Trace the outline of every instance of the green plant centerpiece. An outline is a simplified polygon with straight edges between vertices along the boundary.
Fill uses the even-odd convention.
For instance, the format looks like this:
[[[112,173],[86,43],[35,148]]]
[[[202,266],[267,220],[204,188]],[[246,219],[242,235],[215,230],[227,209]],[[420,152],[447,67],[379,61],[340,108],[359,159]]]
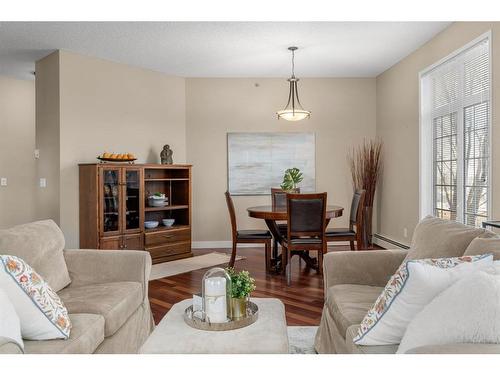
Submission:
[[[284,175],[282,184],[280,186],[283,191],[290,192],[296,191],[298,185],[303,179],[303,175],[298,168],[294,167],[295,168],[290,168],[286,170]]]
[[[234,268],[228,267],[226,270],[231,279],[230,301],[231,309],[231,319],[238,319],[247,316],[247,306],[250,294],[256,289],[255,284],[255,280],[250,276],[249,272],[244,270],[237,272]]]

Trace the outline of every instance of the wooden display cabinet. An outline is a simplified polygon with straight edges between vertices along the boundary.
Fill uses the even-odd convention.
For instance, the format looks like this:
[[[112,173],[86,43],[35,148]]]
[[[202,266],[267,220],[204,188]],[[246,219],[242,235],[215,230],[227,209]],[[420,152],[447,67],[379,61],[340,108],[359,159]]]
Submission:
[[[106,164],[79,164],[80,192],[80,247],[89,249],[136,250],[149,250],[154,263],[184,258],[192,256],[191,247],[191,165],[129,164],[110,163]],[[148,207],[148,196],[156,193],[163,193],[168,199],[168,205],[161,207]],[[159,221],[159,227],[145,230],[144,221]],[[176,219],[173,227],[164,227],[161,220],[168,218]]]

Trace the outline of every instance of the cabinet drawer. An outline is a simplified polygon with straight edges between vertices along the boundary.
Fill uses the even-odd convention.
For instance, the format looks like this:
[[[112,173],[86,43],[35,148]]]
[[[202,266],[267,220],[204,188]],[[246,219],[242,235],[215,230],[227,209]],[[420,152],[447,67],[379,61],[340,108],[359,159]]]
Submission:
[[[99,248],[105,250],[120,250],[121,248],[121,237],[101,237],[99,241]]]
[[[142,235],[140,234],[136,234],[138,235],[127,235],[123,236],[123,243],[122,248],[126,250],[139,250],[143,249],[142,239]]]
[[[179,230],[172,230],[160,231],[152,233],[145,233],[145,246],[148,247],[152,246],[156,246],[178,242],[183,242],[190,241],[190,229],[183,229]]]
[[[181,242],[179,243],[149,247],[146,247],[146,249],[150,254],[153,259],[161,257],[176,255],[184,253],[188,253],[191,252],[191,242]]]

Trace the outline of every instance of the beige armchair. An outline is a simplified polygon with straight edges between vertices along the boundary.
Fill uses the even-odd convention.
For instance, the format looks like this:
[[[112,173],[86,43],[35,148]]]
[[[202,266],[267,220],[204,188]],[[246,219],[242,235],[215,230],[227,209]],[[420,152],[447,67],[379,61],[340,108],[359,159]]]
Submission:
[[[64,250],[64,238],[59,228],[51,221],[42,221],[19,226],[6,230],[0,231],[0,253],[20,256],[30,264],[51,284],[60,285],[61,288],[54,288],[68,310],[72,326],[70,337],[66,340],[24,341],[24,353],[137,353],[139,349],[151,332],[154,326],[148,298],[148,281],[151,268],[151,258],[148,252],[128,250]],[[0,353],[20,353],[21,349],[11,343],[0,344]],[[44,263],[47,259],[51,264]],[[39,257],[40,252],[45,256]]]
[[[473,239],[479,237],[492,237],[496,234],[477,228],[473,228],[454,222],[433,218],[426,218],[416,227],[410,250],[378,250],[351,252],[334,252],[326,254],[324,258],[324,283],[325,301],[320,325],[315,340],[315,348],[318,353],[394,354],[397,350],[399,345],[363,346],[354,344],[353,339],[357,334],[359,325],[382,291],[388,281],[407,256],[411,259],[462,256]],[[408,353],[500,353],[500,345],[492,344],[453,343],[445,345],[429,345],[411,349]]]
[[[325,303],[320,324],[315,341],[315,348],[318,353],[341,353],[339,354],[380,352],[382,353],[395,352],[398,348],[374,347],[362,347],[353,344],[352,339],[356,334],[358,326],[381,292],[389,279],[406,257],[407,251],[403,250],[372,250],[368,251],[346,252],[332,252],[325,255],[324,260],[324,275]]]

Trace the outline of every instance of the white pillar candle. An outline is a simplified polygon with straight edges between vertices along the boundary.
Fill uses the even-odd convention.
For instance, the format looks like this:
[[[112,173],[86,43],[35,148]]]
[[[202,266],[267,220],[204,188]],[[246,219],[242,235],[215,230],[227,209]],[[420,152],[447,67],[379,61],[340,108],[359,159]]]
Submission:
[[[227,312],[226,289],[226,279],[223,277],[210,277],[205,280],[205,303],[206,313],[207,317],[211,323],[221,323],[227,321]]]

